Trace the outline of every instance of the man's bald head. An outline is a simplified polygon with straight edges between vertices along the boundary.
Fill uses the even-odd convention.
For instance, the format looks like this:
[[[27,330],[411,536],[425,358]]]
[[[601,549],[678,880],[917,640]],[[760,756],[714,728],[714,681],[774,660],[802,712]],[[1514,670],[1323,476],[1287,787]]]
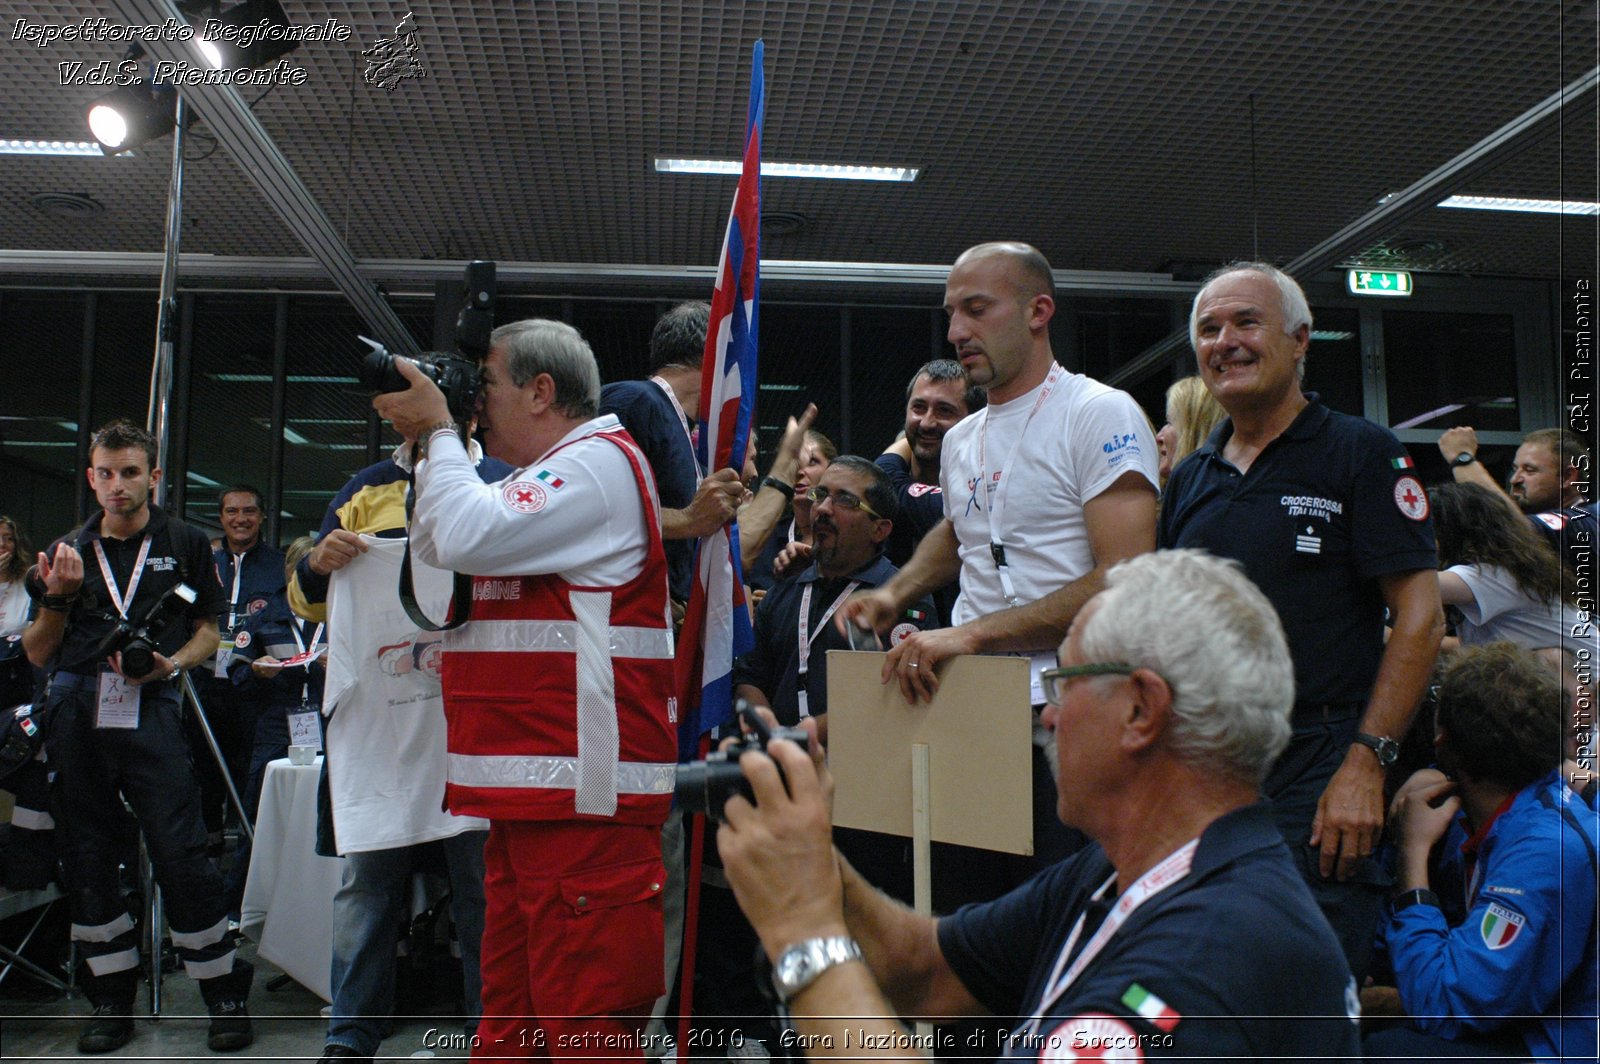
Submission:
[[[955,267],[992,256],[1005,258],[1009,266],[1008,274],[1024,301],[1038,295],[1045,295],[1054,300],[1053,272],[1046,258],[1034,247],[1026,243],[1011,241],[996,241],[976,245],[963,252],[954,263]]]

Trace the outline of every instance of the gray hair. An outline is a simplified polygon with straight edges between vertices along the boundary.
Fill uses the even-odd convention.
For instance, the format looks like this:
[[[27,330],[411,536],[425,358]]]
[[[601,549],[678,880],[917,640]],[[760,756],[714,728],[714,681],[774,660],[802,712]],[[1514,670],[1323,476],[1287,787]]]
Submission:
[[[489,346],[503,349],[508,373],[514,386],[521,387],[541,373],[551,376],[555,387],[554,406],[573,418],[590,419],[597,415],[601,386],[599,368],[591,347],[576,328],[555,320],[532,318],[497,327],[491,334]]]
[[[675,305],[656,322],[649,343],[649,369],[652,374],[671,367],[699,368],[702,363],[710,316],[710,305],[702,301],[689,301]]]
[[[1169,735],[1170,749],[1182,760],[1257,787],[1270,766],[1288,743],[1295,692],[1293,666],[1283,628],[1275,609],[1237,563],[1188,548],[1144,554],[1117,564],[1107,573],[1107,589],[1078,639],[1081,650],[1089,662],[1122,662],[1151,669],[1163,677],[1172,689],[1174,722]]]
[[[1285,334],[1292,335],[1303,325],[1309,329],[1313,321],[1308,302],[1299,284],[1290,276],[1271,264],[1253,261],[1242,261],[1229,264],[1214,271],[1205,278],[1192,304],[1189,325],[1189,338],[1193,349],[1198,351],[1198,319],[1200,302],[1206,291],[1215,281],[1232,274],[1246,272],[1264,275],[1277,286],[1280,296],[1280,307]],[[1302,359],[1300,366],[1303,374],[1304,363]]]

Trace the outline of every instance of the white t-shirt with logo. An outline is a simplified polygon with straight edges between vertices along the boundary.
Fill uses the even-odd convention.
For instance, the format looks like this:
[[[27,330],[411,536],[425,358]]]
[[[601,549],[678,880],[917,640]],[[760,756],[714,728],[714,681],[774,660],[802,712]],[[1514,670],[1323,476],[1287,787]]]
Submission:
[[[395,848],[488,828],[483,819],[451,815],[442,809],[447,763],[446,732],[441,683],[442,633],[420,631],[401,608],[397,588],[405,539],[361,536],[369,549],[330,577],[327,599],[329,652],[323,709],[329,716],[324,739],[336,845],[340,854]],[[451,574],[413,559],[414,596],[428,617],[444,619],[452,590]]]
[[[1155,488],[1158,482],[1157,450],[1147,419],[1130,395],[1079,374],[1061,373],[1041,403],[1040,394],[1048,382],[1008,402],[990,405],[952,428],[944,441],[940,475],[946,513],[960,542],[960,594],[951,618],[956,626],[1009,607],[989,544],[993,538],[1001,540],[1019,604],[1034,601],[1086,574],[1094,565],[1082,507],[1127,472],[1137,472]],[[997,490],[1003,490],[1000,535],[991,534],[990,511]]]

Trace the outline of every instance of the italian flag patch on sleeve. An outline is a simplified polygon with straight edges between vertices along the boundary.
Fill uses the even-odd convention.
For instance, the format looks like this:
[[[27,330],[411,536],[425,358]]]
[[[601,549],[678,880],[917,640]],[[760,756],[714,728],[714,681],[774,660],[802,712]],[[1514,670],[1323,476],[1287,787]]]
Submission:
[[[561,488],[564,484],[564,480],[556,476],[548,470],[542,470],[536,474],[536,479],[542,482],[552,490]]]
[[[1165,1033],[1175,1028],[1182,1019],[1181,1014],[1174,1010],[1162,999],[1148,991],[1139,984],[1134,982],[1125,992],[1121,999],[1121,1003]]]
[[[1408,456],[1393,458],[1391,461],[1392,468],[1397,470],[1414,469],[1415,467],[1413,460]]]
[[[1497,903],[1491,903],[1481,921],[1480,932],[1485,945],[1491,950],[1498,950],[1506,948],[1516,939],[1526,923],[1525,916]]]

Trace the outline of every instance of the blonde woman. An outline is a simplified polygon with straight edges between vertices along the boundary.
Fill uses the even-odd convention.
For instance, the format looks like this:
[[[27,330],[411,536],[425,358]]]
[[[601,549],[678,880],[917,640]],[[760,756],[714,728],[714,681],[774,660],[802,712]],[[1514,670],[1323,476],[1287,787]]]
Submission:
[[[1204,442],[1226,414],[1198,376],[1188,376],[1172,384],[1166,392],[1166,422],[1156,434],[1159,457],[1159,475],[1163,488],[1173,468]]]

